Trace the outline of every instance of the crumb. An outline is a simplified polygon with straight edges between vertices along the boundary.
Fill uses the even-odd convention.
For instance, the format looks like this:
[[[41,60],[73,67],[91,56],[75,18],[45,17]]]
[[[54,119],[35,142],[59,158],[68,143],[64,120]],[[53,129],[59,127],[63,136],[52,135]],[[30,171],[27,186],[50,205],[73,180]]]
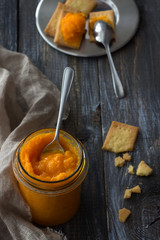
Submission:
[[[136,186],[131,189],[132,194],[133,193],[141,193],[141,189],[139,185]]]
[[[121,167],[125,164],[125,160],[124,159],[120,157],[116,157],[115,160],[115,166],[117,167]]]
[[[123,123],[115,121],[113,121],[108,132],[102,148],[103,150],[110,151],[117,153],[124,152],[132,151],[134,147],[135,142],[138,134],[139,128],[134,126],[133,126]]]
[[[131,165],[129,165],[128,169],[128,173],[131,174],[135,174],[134,169],[135,168]]]
[[[125,191],[124,198],[125,199],[131,198],[132,194],[132,193],[136,193],[140,194],[141,193],[141,189],[139,185],[136,186],[130,189],[126,189]]]
[[[127,189],[125,190],[124,199],[132,198],[131,197],[132,194],[131,189]]]
[[[137,170],[136,175],[141,176],[147,176],[151,174],[152,174],[153,171],[151,167],[150,167],[143,161],[141,161],[138,166]]]
[[[119,211],[119,221],[123,223],[125,222],[131,213],[131,211],[125,208],[121,209]]]
[[[130,161],[131,160],[131,156],[127,153],[124,153],[123,155],[123,159],[126,161]]]

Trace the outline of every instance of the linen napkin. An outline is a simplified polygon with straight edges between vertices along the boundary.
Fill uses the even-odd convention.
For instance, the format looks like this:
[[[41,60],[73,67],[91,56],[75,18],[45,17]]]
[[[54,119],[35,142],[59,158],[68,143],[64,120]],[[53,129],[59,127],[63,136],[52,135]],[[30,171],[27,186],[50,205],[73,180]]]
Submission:
[[[32,132],[42,128],[55,127],[58,113],[60,97],[60,93],[54,84],[45,77],[30,61],[26,55],[19,53],[10,51],[0,46],[0,240],[9,240],[13,239],[16,240],[57,240],[67,239],[62,234],[49,228],[41,229],[31,223],[31,218],[30,209],[24,201],[18,189],[16,181],[12,175],[11,162],[13,154],[20,140]],[[68,113],[66,112],[63,118],[67,118]]]

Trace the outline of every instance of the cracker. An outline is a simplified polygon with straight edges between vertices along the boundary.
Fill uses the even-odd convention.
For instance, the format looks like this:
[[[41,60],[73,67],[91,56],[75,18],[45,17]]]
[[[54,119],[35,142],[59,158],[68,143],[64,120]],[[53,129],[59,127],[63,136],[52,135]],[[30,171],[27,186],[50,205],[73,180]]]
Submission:
[[[71,12],[76,11],[70,7],[69,7],[64,4],[60,2],[59,2],[55,11],[49,21],[44,31],[48,36],[53,37],[54,37],[56,32],[57,26],[57,25],[61,11],[62,10],[66,10]]]
[[[136,140],[139,129],[138,127],[133,126],[123,123],[115,121],[113,121],[107,135],[102,148],[103,150],[110,151],[117,153],[124,152],[132,151]]]
[[[65,4],[67,6],[77,10],[86,14],[87,15],[94,9],[97,4],[97,2],[93,0],[67,0]]]
[[[59,2],[55,11],[49,21],[44,31],[48,36],[53,37],[55,36],[56,31],[56,27],[58,20],[61,9],[65,8],[65,5],[60,2]]]
[[[95,22],[99,20],[102,20],[108,23],[112,28],[114,32],[113,38],[115,39],[115,27],[114,14],[113,10],[105,10],[107,11],[91,12],[90,11],[89,18],[88,26],[90,39],[91,42],[95,42],[96,41],[93,35],[93,30]]]
[[[54,40],[55,43],[59,45],[64,46],[75,49],[79,49],[82,39],[84,34],[81,34],[77,40],[78,41],[66,42],[64,39],[61,32],[61,21],[63,17],[66,17],[64,16],[68,13],[71,13],[69,10],[67,10],[61,9],[60,15],[59,18],[57,25],[57,28]],[[77,13],[79,13],[79,11],[73,10],[72,13]]]

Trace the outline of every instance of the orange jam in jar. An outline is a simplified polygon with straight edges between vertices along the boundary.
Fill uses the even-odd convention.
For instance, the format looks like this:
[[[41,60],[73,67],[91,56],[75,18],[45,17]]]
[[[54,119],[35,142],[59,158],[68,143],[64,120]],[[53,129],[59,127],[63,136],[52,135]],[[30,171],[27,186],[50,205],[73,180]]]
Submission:
[[[71,219],[74,216],[78,209],[80,201],[81,183],[85,178],[88,171],[89,164],[86,156],[86,152],[81,143],[79,142],[66,132],[60,130],[60,135],[59,140],[65,151],[64,154],[56,152],[52,153],[52,152],[40,155],[43,149],[54,137],[55,133],[55,129],[43,129],[33,133],[23,140],[20,143],[14,155],[12,163],[13,171],[18,183],[22,195],[30,208],[33,222],[46,226],[52,226],[64,223]]]
[[[81,39],[83,34],[85,33],[85,27],[86,19],[85,14],[81,13],[68,13],[62,18],[61,23],[61,27],[60,25],[62,35],[65,41],[69,43],[75,42],[79,42],[79,39]]]

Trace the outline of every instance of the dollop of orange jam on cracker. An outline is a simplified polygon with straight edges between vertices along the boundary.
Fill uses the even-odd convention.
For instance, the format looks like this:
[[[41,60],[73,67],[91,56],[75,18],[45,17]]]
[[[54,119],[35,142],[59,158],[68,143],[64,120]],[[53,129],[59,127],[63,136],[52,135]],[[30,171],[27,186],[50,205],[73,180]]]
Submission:
[[[91,29],[93,30],[94,28],[94,24],[98,21],[100,20],[103,21],[107,22],[110,26],[111,25],[112,28],[114,29],[113,23],[109,20],[111,19],[109,19],[105,16],[101,16],[99,17],[94,17],[89,20],[89,24]]]
[[[19,153],[21,163],[26,172],[33,177],[45,181],[58,181],[66,178],[72,174],[77,168],[80,162],[80,158],[77,151],[75,146],[72,143],[61,136],[60,137],[60,142],[63,147],[65,151],[64,154],[59,152],[49,152],[42,154],[41,153],[43,149],[48,143],[52,141],[53,137],[53,133],[46,133],[44,134],[40,134],[34,137],[24,144]]]
[[[67,42],[79,41],[79,37],[80,39],[82,35],[83,35],[85,31],[85,27],[86,19],[85,14],[81,13],[68,13],[62,18],[61,23],[61,32],[64,39]]]

